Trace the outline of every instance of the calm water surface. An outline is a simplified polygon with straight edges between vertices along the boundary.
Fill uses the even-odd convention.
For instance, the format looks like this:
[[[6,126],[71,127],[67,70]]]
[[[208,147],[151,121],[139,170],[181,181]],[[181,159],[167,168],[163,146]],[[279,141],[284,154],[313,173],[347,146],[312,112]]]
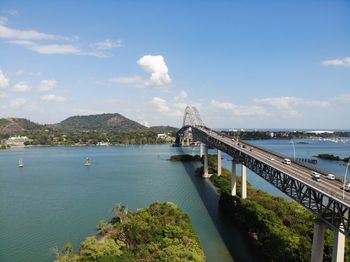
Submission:
[[[208,261],[254,261],[237,229],[228,226],[228,221],[217,212],[218,196],[208,181],[193,176],[193,171],[199,165],[168,162],[169,155],[181,153],[178,148],[173,148],[168,145],[147,145],[149,146],[119,147],[57,147],[14,149],[0,151],[0,261],[53,261],[52,247],[60,247],[69,240],[77,246],[88,234],[94,234],[96,225],[100,219],[110,219],[110,208],[122,201],[132,211],[156,201],[170,201],[175,203],[190,215],[194,227],[204,248]],[[321,153],[330,153],[345,157],[350,155],[350,144],[337,144],[329,142],[309,141],[309,144],[295,144],[297,157],[309,157]],[[270,149],[293,156],[292,144],[288,141],[269,140],[253,142]],[[255,186],[276,195],[284,195],[250,171],[247,179]],[[337,162],[319,161],[318,167],[326,169],[339,176],[344,176],[345,166]],[[91,157],[93,165],[89,168],[83,165],[85,157]],[[230,167],[230,158],[224,154],[224,167]],[[17,168],[19,158],[23,158],[25,167],[21,169]]]

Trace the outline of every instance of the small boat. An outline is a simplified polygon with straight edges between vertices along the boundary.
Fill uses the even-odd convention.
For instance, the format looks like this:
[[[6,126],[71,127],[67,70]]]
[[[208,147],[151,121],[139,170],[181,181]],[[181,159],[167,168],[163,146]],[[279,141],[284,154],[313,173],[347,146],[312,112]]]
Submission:
[[[24,166],[22,157],[21,159],[20,157],[18,167],[23,168]]]
[[[91,166],[90,158],[87,157],[85,162],[84,165],[85,166]]]

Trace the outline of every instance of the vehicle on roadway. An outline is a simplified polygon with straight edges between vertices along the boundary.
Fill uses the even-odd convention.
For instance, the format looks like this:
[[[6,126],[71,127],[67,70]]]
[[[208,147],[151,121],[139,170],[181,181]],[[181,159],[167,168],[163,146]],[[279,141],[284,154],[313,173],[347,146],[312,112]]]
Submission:
[[[272,156],[269,156],[268,159],[272,161],[276,159]]]
[[[344,186],[344,190],[348,192],[350,191],[350,182],[347,182]]]
[[[320,174],[314,171],[312,171],[312,179],[318,182],[320,182],[321,181]]]
[[[327,177],[327,179],[331,180],[335,180],[335,175],[331,174],[328,174]]]
[[[286,158],[283,160],[284,165],[285,164],[290,165],[291,164],[291,160]]]

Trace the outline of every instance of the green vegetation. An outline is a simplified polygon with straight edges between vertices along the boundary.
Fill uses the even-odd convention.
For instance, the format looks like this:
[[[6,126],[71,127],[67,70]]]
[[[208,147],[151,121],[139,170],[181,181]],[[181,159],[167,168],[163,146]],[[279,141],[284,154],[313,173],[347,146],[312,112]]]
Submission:
[[[79,131],[75,132],[56,130],[45,130],[41,131],[24,131],[19,134],[27,136],[34,141],[24,143],[27,145],[59,145],[63,146],[80,145],[95,145],[99,142],[108,142],[115,145],[122,144],[122,145],[145,144],[154,144],[169,143],[175,140],[172,138],[174,134],[170,134],[167,138],[163,139],[157,138],[157,131],[149,130],[138,131],[128,132],[121,132],[113,131],[109,132],[91,131],[85,131],[87,132]]]
[[[72,130],[93,131],[112,131],[117,130],[120,132],[125,132],[141,130],[147,130],[147,127],[144,126],[123,116],[119,114],[115,113],[116,114],[105,114],[82,116],[74,116],[70,117],[56,125],[57,127],[64,130]]]
[[[186,154],[181,154],[183,155],[172,155],[169,160],[172,161],[181,161],[186,162],[197,161],[201,161],[201,157],[200,157],[197,155],[194,156]]]
[[[174,142],[174,138],[176,134],[177,128],[166,126],[146,127],[119,114],[99,114],[101,115],[77,116],[71,117],[57,124],[49,125],[42,125],[36,124],[28,120],[16,118],[0,119],[0,139],[6,139],[11,136],[17,135],[26,136],[32,140],[25,145],[59,145],[65,146],[74,145],[94,145],[100,142],[107,142],[113,144],[121,144],[125,145],[132,144],[143,144],[166,143]],[[158,133],[163,133],[167,134],[167,138],[157,138]]]
[[[237,196],[231,196],[231,190],[230,171],[223,168],[221,176],[217,176],[217,169],[216,156],[210,155],[208,159],[209,172],[213,174],[210,179],[220,193],[219,207],[222,212],[234,225],[239,227],[245,235],[251,248],[252,252],[258,255],[260,261],[310,261],[313,232],[313,223],[315,219],[313,214],[294,201],[290,201],[284,198],[272,196],[265,192],[255,189],[248,183],[247,186],[248,199],[242,199]],[[326,230],[325,248],[323,261],[331,261],[332,248],[333,242],[333,231]],[[350,241],[346,239],[345,261],[350,261]],[[237,194],[241,195],[241,179],[237,176]],[[196,175],[202,175],[204,169],[199,167],[196,171]]]
[[[315,157],[317,157],[321,159],[327,160],[342,161],[347,162],[349,161],[349,157],[347,158],[345,158],[343,159],[338,156],[337,156],[330,154],[320,154]]]
[[[66,244],[63,249],[57,252],[56,262],[72,262],[89,261],[112,262],[125,261],[125,262],[134,261],[205,261],[205,257],[199,241],[191,225],[190,218],[172,203],[153,203],[148,207],[140,209],[135,212],[128,212],[126,207],[120,204],[111,210],[116,214],[109,223],[101,219],[97,226],[98,236],[88,236],[80,245],[79,251],[75,253],[71,244]]]

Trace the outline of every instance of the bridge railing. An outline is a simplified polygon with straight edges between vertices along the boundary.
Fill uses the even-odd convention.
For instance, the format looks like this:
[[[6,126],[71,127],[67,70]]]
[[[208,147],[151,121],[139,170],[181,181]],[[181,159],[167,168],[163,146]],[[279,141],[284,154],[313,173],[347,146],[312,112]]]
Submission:
[[[255,147],[265,152],[279,157],[286,158],[290,159],[294,164],[310,169],[317,172],[318,173],[323,175],[325,176],[329,173],[324,170],[319,169],[313,166],[307,165],[299,161],[295,160],[290,156],[283,154],[279,152],[264,148],[258,145],[248,142],[245,140],[242,142],[248,145]],[[231,139],[231,137],[227,135],[220,132],[220,135],[222,135],[226,137]],[[338,181],[343,182],[343,180],[338,178],[337,179]]]
[[[343,198],[343,194],[338,192],[333,191],[318,182],[316,182],[312,180],[308,180],[307,182],[308,184],[316,189],[318,188],[320,189],[324,192],[336,199],[343,200],[344,200],[350,203],[350,197],[346,196],[345,194]],[[242,143],[259,149],[269,154],[284,158],[290,158],[290,157],[274,151],[273,150],[269,150],[251,143],[244,141]],[[321,174],[325,175],[326,174],[324,171],[315,169],[316,168],[311,168],[296,161],[291,161],[295,164],[307,168],[307,169],[316,171]],[[292,175],[301,180],[299,181],[304,181],[305,177],[299,174],[295,173]],[[232,138],[224,134],[214,131],[214,132],[219,135],[230,139],[231,140]],[[212,130],[208,128],[204,128],[207,130],[213,132],[213,130]],[[341,182],[343,181],[337,180]]]

